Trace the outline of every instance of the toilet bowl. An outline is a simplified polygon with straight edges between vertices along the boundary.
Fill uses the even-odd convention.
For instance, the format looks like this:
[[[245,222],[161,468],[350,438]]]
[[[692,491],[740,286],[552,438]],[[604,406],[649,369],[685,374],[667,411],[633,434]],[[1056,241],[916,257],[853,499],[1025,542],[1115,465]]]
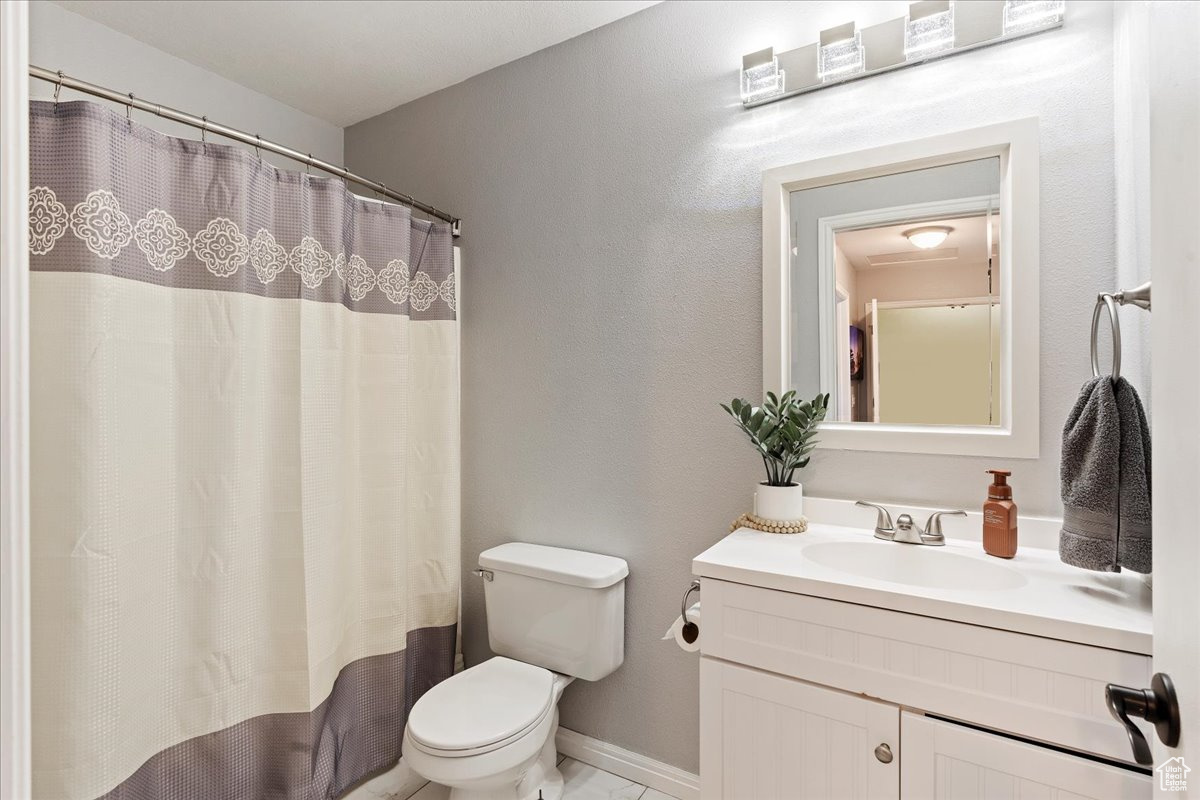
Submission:
[[[521,543],[509,543],[480,553],[478,574],[484,581],[489,643],[496,656],[438,683],[419,698],[410,712],[403,740],[403,756],[410,769],[427,779],[451,787],[450,800],[538,800],[559,800],[564,780],[557,768],[555,737],[558,726],[557,704],[565,688],[576,678],[593,681],[607,676],[623,663],[624,580],[629,570],[623,559],[593,553]]]
[[[543,800],[556,800],[561,796],[563,779],[557,769],[554,737],[558,727],[557,704],[563,690],[573,679],[536,666],[497,656],[450,678],[434,687],[420,699],[410,714],[403,744],[404,759],[413,770],[430,780],[451,787],[451,800],[536,800],[540,792]]]

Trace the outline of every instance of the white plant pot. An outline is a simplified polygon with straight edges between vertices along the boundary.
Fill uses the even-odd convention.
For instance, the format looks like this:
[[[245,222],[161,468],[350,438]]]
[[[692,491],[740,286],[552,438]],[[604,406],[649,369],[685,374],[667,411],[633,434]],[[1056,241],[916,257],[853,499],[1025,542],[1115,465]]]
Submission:
[[[755,495],[754,504],[754,514],[760,518],[777,521],[795,521],[803,518],[803,489],[802,484],[796,484],[789,486],[772,486],[760,484]]]

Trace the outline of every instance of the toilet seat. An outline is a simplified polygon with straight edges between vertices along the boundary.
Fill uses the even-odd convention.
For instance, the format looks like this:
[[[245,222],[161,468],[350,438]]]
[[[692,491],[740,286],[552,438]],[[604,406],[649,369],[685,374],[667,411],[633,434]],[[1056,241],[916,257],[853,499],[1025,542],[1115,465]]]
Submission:
[[[547,669],[498,656],[447,679],[432,688],[418,700],[409,715],[407,730],[411,744],[426,753],[446,758],[464,757],[493,751],[518,740],[540,724],[555,709],[554,675]]]

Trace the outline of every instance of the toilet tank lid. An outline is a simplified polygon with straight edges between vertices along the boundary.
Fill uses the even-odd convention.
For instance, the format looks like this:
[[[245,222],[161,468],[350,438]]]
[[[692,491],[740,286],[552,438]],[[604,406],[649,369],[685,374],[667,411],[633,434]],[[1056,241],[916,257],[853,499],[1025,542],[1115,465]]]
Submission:
[[[628,574],[628,566],[624,560],[616,557],[569,549],[517,542],[511,542],[483,551],[478,558],[480,567],[494,571],[512,573],[587,588],[602,588],[610,586],[625,578]]]

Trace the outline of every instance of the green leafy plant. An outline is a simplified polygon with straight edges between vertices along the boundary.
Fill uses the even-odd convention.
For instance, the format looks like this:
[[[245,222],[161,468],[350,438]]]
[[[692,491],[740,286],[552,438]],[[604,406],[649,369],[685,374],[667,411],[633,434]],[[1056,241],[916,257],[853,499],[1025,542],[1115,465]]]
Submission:
[[[809,454],[817,444],[815,437],[819,425],[826,416],[829,394],[819,394],[811,401],[798,401],[795,391],[787,391],[780,398],[768,391],[766,400],[761,407],[752,407],[747,401],[735,398],[730,404],[721,406],[748,436],[762,458],[767,474],[766,486],[792,486],[795,471],[805,468],[810,460]]]

